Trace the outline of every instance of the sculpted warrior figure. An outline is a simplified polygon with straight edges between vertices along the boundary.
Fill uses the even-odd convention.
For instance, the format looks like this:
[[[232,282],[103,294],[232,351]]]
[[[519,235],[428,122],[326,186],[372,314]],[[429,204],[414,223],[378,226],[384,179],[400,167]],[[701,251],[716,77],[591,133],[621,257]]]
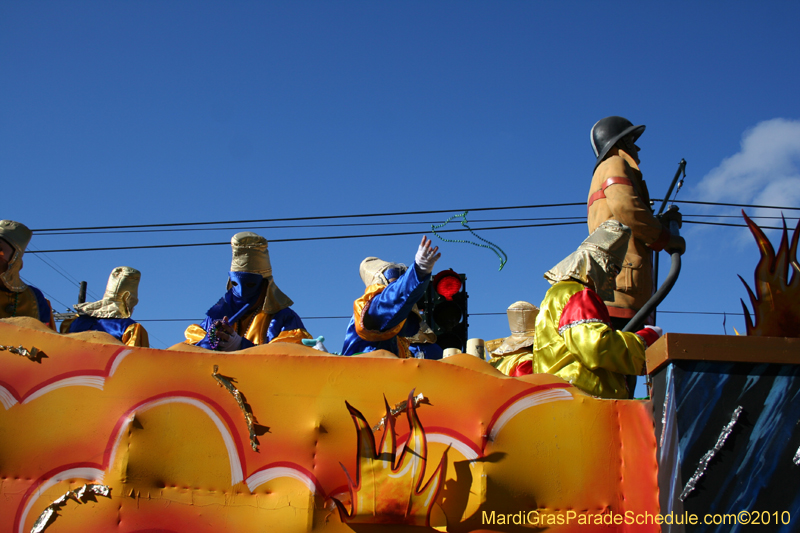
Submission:
[[[667,220],[658,220],[650,206],[650,196],[640,168],[639,148],[635,143],[645,130],[645,125],[635,126],[624,117],[612,116],[598,121],[591,130],[591,141],[596,161],[588,198],[588,227],[590,234],[606,220],[615,220],[629,227],[632,233],[627,249],[621,271],[617,277],[613,293],[606,301],[613,325],[617,329],[622,329],[638,310],[642,308],[654,292],[653,271],[653,253],[664,249],[685,252],[685,240],[681,237],[670,233]],[[680,225],[679,214],[675,214]]]

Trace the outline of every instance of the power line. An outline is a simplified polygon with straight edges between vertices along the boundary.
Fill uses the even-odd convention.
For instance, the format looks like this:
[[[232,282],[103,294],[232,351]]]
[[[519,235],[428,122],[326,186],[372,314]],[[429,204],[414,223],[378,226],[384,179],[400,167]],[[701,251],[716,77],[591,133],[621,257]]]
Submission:
[[[138,233],[188,231],[200,231],[204,228],[186,228],[186,226],[210,226],[226,224],[246,224],[270,222],[288,222],[398,216],[418,215],[438,213],[449,213],[462,210],[441,209],[424,211],[407,211],[387,213],[370,213],[343,215],[332,215],[305,217],[195,222],[184,222],[157,224],[145,224],[37,229],[32,231],[39,235],[63,235],[93,233]],[[359,223],[355,224],[328,224],[324,225],[306,224],[282,226],[266,226],[257,229],[282,229],[316,227],[339,227],[418,224],[433,224],[433,222],[411,221],[409,222]],[[765,209],[800,210],[800,207],[778,206],[685,200],[678,200],[674,203],[721,206],[743,207]],[[518,209],[534,209],[550,207],[561,207],[584,206],[583,202],[510,206],[496,207],[476,207],[465,211],[492,211]],[[476,220],[472,222],[502,222],[536,220],[559,220],[574,219],[580,217],[541,217],[530,219],[498,219]],[[684,215],[688,216],[712,218],[723,218],[730,215]],[[210,229],[214,231],[230,230],[238,228],[223,227]],[[217,243],[190,244],[190,246],[209,246]],[[170,228],[168,229],[136,229],[138,228]],[[108,249],[137,249],[125,247]],[[174,247],[177,245],[169,245],[165,247]],[[654,198],[654,202],[661,201]]]
[[[67,228],[34,229],[32,233],[56,231],[95,230],[112,229],[150,228],[161,227],[227,224],[245,224],[269,222],[278,222],[312,220],[323,220],[349,218],[374,217],[399,216],[441,213],[487,211],[500,210],[523,209],[554,207],[579,206],[586,205],[583,201],[575,203],[543,204],[537,205],[494,207],[418,211],[383,213],[338,215],[332,215],[308,217],[300,217],[269,219],[236,220],[232,221],[197,222],[150,224],[140,225],[128,225],[106,226]]]
[[[135,229],[111,230],[63,231],[41,233],[37,233],[38,236],[86,235],[154,233],[164,233],[210,231],[227,231],[243,229],[238,227],[225,226],[225,227],[205,228]],[[269,225],[265,226],[248,226],[247,229],[291,229],[357,227],[390,226],[417,225],[434,225],[441,221],[431,221],[378,222],[368,223],[322,224]],[[585,216],[573,216],[569,217],[537,217],[490,219],[472,219],[469,223],[510,222],[518,222],[552,220],[585,220]],[[689,214],[684,214],[683,219],[690,217],[715,218],[734,218],[741,219],[741,215]],[[756,216],[750,216],[751,219],[799,220],[797,217]]]
[[[70,308],[70,306],[65,304],[62,302],[58,300],[51,295],[45,291],[41,289],[39,289],[49,300],[54,301],[59,304],[68,309]],[[32,285],[31,283],[21,276],[20,275],[20,279],[28,285]]]
[[[272,222],[281,222],[359,218],[401,216],[431,214],[460,212],[467,211],[472,212],[559,207],[584,206],[586,202],[573,202],[569,203],[543,204],[496,207],[482,207],[466,209],[454,209],[377,213],[317,216],[309,217],[300,217],[265,219],[168,223],[152,224],[82,227],[37,229],[31,230],[36,234],[47,232],[60,232],[119,229],[152,228],[217,225],[224,224],[246,224]],[[676,200],[672,203],[755,208],[783,210],[800,210],[800,207],[760,205],[682,200]],[[653,199],[654,203],[663,199]]]
[[[39,250],[31,253],[83,252],[90,251],[103,251],[171,248],[210,246],[230,246],[229,240],[222,242],[190,243],[155,245],[124,246],[116,247],[84,248],[70,249]],[[412,231],[408,232],[400,232],[377,234],[343,235],[335,236],[277,239],[270,239],[269,243],[314,241],[323,240],[333,240],[378,237],[384,237],[414,235],[419,235],[421,231]],[[524,225],[504,226],[481,228],[473,228],[473,230],[482,231],[539,227],[585,224],[585,219],[579,221]],[[447,233],[471,231],[468,229],[454,229],[450,230],[439,230],[439,233]]]
[[[685,219],[687,217],[693,217],[716,218],[731,218],[742,219],[741,215],[723,215],[701,214],[684,214],[681,216]],[[754,219],[759,219],[782,220],[796,220],[800,219],[800,217],[767,216],[750,216],[747,218]]]
[[[684,220],[683,223],[695,224],[706,225],[723,226],[728,227],[735,227],[748,228],[747,224],[737,224],[717,222],[699,221],[688,221]],[[758,227],[763,230],[766,229],[782,230],[784,227],[760,226]]]
[[[228,231],[242,229],[237,227],[218,227],[214,228],[188,228],[154,229],[108,230],[103,230],[38,233],[39,236],[88,235],[149,233],[188,232],[209,231]],[[309,224],[287,225],[255,226],[248,226],[248,229],[296,229],[319,228],[392,226],[423,225],[433,225],[440,221],[410,221],[404,222],[352,223],[348,224]],[[570,217],[536,217],[493,219],[473,219],[469,223],[510,222],[517,222],[551,220],[565,220],[582,221],[586,218],[582,216],[574,216]],[[730,218],[741,219],[741,215],[689,214],[683,214],[683,220],[692,223],[697,221],[686,219],[691,217],[714,218]],[[786,220],[791,221],[800,219],[800,217],[756,216],[751,216],[750,219],[777,220]]]
[[[186,243],[155,245],[122,246],[110,247],[40,250],[27,252],[34,254],[69,252],[106,251],[123,250],[157,249],[191,247],[212,246],[229,246],[229,241],[221,242]],[[278,239],[270,239],[270,243],[350,239],[361,238],[418,235],[421,231],[410,231],[408,232],[400,232],[373,234],[343,235]],[[585,220],[582,218],[577,221],[519,225],[472,228],[477,231],[486,231],[543,227],[585,224]],[[747,224],[737,224],[717,222],[694,221],[686,220],[685,224],[697,224],[747,228]],[[453,229],[449,230],[439,230],[439,233],[449,233],[471,231],[468,229]],[[782,227],[761,226],[761,229],[769,229],[782,230]]]
[[[730,312],[711,312],[689,311],[663,311],[659,310],[658,313],[677,314],[686,314],[709,315],[725,315],[740,316],[744,316],[744,313],[740,313],[738,312],[734,313]]]
[[[162,229],[103,230],[81,231],[70,231],[46,233],[36,233],[40,236],[71,235],[129,234],[138,233],[150,233],[183,232],[237,230],[242,228],[236,227],[216,227],[214,228],[184,228]],[[416,221],[334,224],[306,224],[263,226],[247,226],[247,229],[288,229],[311,228],[358,227],[413,225],[429,225],[440,224],[440,220],[434,221]],[[468,221],[472,223],[505,222],[555,220],[576,220],[585,221],[585,216],[573,216],[569,217],[545,217],[523,218],[489,219],[476,219]]]
[[[756,208],[770,209],[787,210],[800,210],[800,207],[778,206],[744,204],[712,202],[681,200],[677,200],[672,203],[681,203],[702,205],[721,206]],[[662,201],[662,199],[653,199],[654,202]]]
[[[35,255],[36,257],[71,283],[75,286],[80,287],[80,282],[72,276],[64,269],[57,265],[52,263],[46,259],[45,260],[44,256]],[[29,244],[25,253],[31,253],[35,254],[39,251],[30,245]],[[100,299],[92,292],[87,290],[87,293],[92,297],[96,299]]]
[[[676,314],[711,315],[720,315],[745,316],[740,312],[733,313],[731,312],[714,312],[692,311],[663,311],[659,310],[659,313]],[[137,322],[200,322],[204,318],[184,318],[162,319],[140,319],[136,318]],[[338,319],[350,319],[352,315],[341,315],[339,316],[303,316],[302,320],[315,320]],[[470,312],[468,316],[506,316],[508,312],[496,312],[478,313]]]

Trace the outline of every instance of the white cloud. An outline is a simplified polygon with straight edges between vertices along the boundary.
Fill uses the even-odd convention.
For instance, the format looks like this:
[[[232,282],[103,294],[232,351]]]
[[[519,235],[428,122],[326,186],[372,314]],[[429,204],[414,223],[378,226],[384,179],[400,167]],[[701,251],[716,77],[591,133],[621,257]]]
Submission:
[[[778,118],[762,122],[743,134],[740,151],[722,161],[720,165],[712,170],[701,180],[696,189],[696,197],[707,201],[784,206],[800,206],[800,121]]]

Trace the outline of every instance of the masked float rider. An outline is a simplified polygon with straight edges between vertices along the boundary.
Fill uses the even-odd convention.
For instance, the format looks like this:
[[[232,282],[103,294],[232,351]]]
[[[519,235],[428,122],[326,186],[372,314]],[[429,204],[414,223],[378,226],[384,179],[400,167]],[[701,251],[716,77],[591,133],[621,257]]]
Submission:
[[[363,260],[360,266],[360,276],[366,287],[364,295],[354,302],[354,313],[348,326],[342,351],[343,356],[383,349],[391,352],[401,358],[417,356],[410,347],[421,331],[426,332],[430,329],[414,311],[416,303],[423,297],[430,280],[433,267],[441,256],[437,247],[431,248],[431,240],[423,237],[416,254],[414,264],[411,269],[401,264],[383,261],[375,257],[369,257]],[[428,343],[432,347],[439,347],[430,343],[436,341],[434,336]],[[419,351],[419,343],[414,343]],[[433,355],[427,358],[437,358]]]
[[[290,307],[294,302],[279,290],[273,279],[266,238],[251,232],[240,232],[232,237],[232,260],[226,294],[206,312],[207,318],[199,325],[193,324],[185,331],[186,343],[218,351],[233,351],[273,342],[285,342],[302,344],[302,340],[311,338],[299,316]]]
[[[0,282],[0,318],[6,318],[26,316],[36,318],[54,330],[56,329],[51,305],[38,288],[28,285],[21,280],[19,273],[23,265],[23,256],[32,236],[31,230],[21,223],[8,220],[0,220]]]
[[[141,277],[141,272],[131,267],[121,266],[113,269],[109,277],[103,298],[98,301],[74,305],[78,316],[63,321],[60,325],[60,332],[65,334],[87,331],[104,331],[119,340],[125,345],[139,347],[149,347],[149,340],[147,332],[142,325],[131,319],[134,308],[138,302],[138,288]]]
[[[664,249],[685,252],[685,242],[682,237],[669,233],[667,217],[660,220],[654,215],[650,205],[650,197],[640,169],[639,148],[635,143],[645,130],[645,125],[635,126],[625,118],[612,116],[599,120],[591,129],[591,141],[596,161],[588,198],[588,227],[590,234],[605,220],[615,220],[629,227],[632,233],[627,249],[621,271],[616,279],[616,287],[606,300],[612,323],[616,329],[622,329],[638,310],[642,308],[654,292],[653,271],[653,253]],[[681,223],[679,213],[670,213],[670,217]]]
[[[570,255],[543,275],[551,285],[541,304],[535,327],[535,335],[531,359],[522,363],[509,374],[549,373],[559,376],[578,388],[594,396],[621,399],[628,398],[629,394],[626,384],[626,375],[639,375],[645,373],[645,349],[660,337],[661,329],[648,326],[636,333],[616,331],[612,328],[609,312],[603,301],[613,296],[614,279],[624,260],[631,229],[613,220],[606,220]]]
[[[509,337],[485,341],[485,349],[493,357],[489,360],[489,364],[508,375],[523,361],[530,360],[535,336],[535,322],[540,310],[531,303],[523,301],[517,301],[507,308],[507,316],[511,333]]]

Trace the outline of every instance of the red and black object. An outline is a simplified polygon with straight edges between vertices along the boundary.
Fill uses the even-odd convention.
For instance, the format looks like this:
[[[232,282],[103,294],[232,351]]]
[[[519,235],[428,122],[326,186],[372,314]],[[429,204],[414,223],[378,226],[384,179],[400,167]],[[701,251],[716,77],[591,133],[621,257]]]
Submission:
[[[433,278],[419,306],[424,315],[425,320],[437,336],[437,343],[443,350],[447,348],[458,348],[464,353],[468,337],[468,295],[466,289],[466,275],[457,273],[451,269],[437,273]]]

